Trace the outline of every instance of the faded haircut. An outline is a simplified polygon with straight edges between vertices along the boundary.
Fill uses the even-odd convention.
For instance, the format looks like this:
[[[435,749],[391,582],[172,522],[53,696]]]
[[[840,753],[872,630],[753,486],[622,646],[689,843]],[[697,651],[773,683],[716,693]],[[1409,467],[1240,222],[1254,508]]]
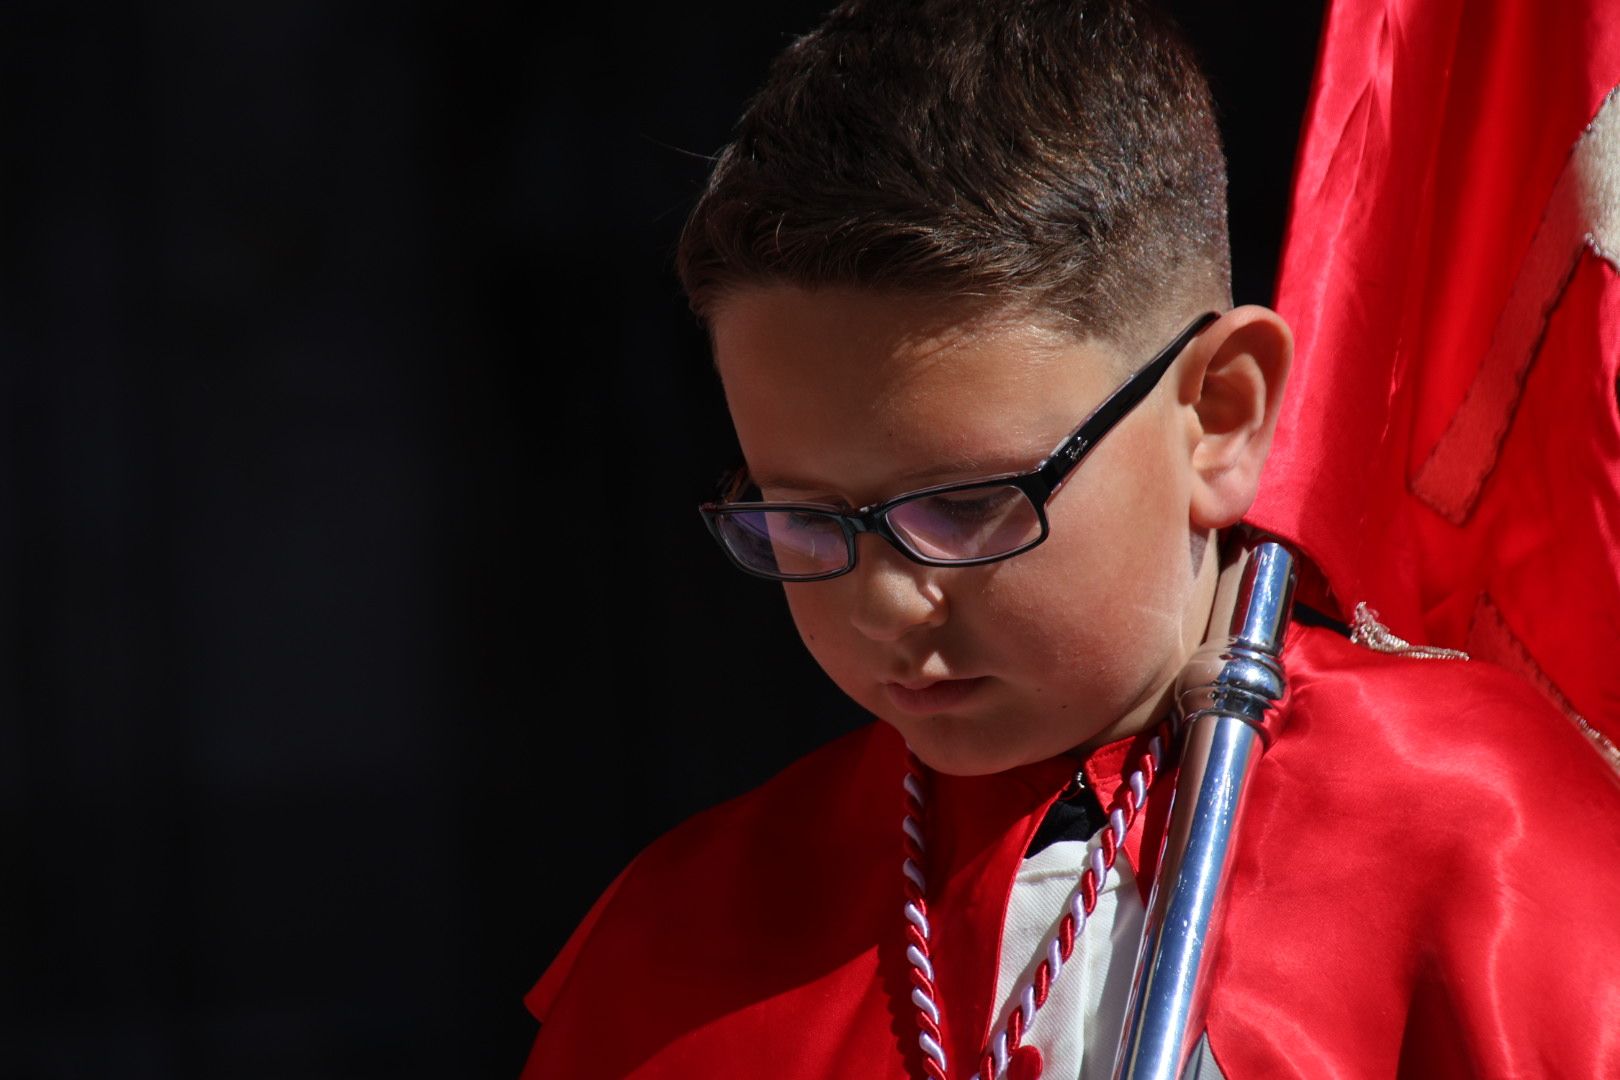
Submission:
[[[1131,352],[1203,307],[1231,305],[1225,161],[1208,85],[1187,42],[1169,18],[1135,0],[849,0],[779,55],[721,153],[680,238],[676,267],[693,310],[705,324],[728,292],[752,285],[849,286],[956,297],[1038,317]]]

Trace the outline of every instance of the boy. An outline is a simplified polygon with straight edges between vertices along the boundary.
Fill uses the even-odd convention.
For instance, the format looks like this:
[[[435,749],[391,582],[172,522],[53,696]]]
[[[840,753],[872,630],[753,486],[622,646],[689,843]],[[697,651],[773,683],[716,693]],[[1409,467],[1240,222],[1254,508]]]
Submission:
[[[1216,581],[1256,492],[1292,356],[1291,333],[1275,311],[1230,305],[1224,162],[1203,79],[1171,26],[1136,3],[852,2],[784,53],[723,154],[681,240],[681,278],[710,338],[746,465],[704,517],[729,557],[746,572],[782,581],[803,642],[839,686],[880,721],[812,753],[752,793],[699,815],[651,845],[613,882],[526,1000],[541,1024],[525,1077],[1108,1077],[1175,772],[1168,719],[1176,676],[1212,627]],[[1231,869],[1197,1076],[1599,1075],[1620,1065],[1605,1023],[1620,1001],[1611,960],[1592,953],[1613,940],[1603,890],[1619,886],[1620,796],[1602,765],[1525,684],[1484,665],[1383,655],[1296,621],[1286,639],[1287,725],[1256,776]],[[1518,747],[1527,723],[1553,729]]]

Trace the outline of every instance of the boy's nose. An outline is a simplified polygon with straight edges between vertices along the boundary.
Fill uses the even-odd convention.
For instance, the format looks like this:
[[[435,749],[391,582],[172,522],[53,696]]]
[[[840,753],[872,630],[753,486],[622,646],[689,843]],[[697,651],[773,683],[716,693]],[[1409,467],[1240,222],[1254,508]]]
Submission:
[[[941,626],[948,616],[946,597],[939,581],[939,574],[950,572],[948,568],[931,567],[912,561],[882,538],[872,534],[857,536],[856,565],[849,575],[854,590],[850,612],[851,622],[862,634],[875,641],[890,641],[898,639],[920,627]]]

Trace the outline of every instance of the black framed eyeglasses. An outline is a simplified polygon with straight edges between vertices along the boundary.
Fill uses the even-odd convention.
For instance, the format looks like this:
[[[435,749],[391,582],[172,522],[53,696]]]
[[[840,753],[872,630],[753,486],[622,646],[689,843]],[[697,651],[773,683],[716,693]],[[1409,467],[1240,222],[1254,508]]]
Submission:
[[[1003,560],[1038,546],[1050,533],[1045,507],[1082,459],[1151,392],[1186,345],[1220,315],[1210,310],[1192,321],[1175,339],[1096,407],[1056,448],[1029,471],[931,486],[848,512],[816,503],[731,501],[749,487],[746,468],[735,470],[722,479],[722,496],[699,506],[704,522],[734,564],[747,573],[774,580],[811,581],[839,577],[855,568],[857,534],[870,531],[882,537],[913,561],[929,566],[970,566]]]

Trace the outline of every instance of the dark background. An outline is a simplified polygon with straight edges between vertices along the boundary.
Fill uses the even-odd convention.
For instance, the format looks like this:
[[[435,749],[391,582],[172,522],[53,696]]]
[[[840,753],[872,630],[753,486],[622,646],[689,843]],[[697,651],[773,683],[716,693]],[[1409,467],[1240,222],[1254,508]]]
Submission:
[[[736,449],[703,344],[671,274],[672,245],[712,154],[776,49],[814,23],[820,2],[657,10],[602,3],[559,16],[526,4],[10,3],[0,10],[0,348],[3,357],[0,534],[6,664],[1,669],[0,1073],[7,1077],[516,1077],[535,1029],[520,1000],[599,890],[645,842],[693,811],[756,785],[796,755],[863,721],[799,645],[777,588],[731,570],[694,511]],[[1267,302],[1320,16],[1313,6],[1183,4],[1184,16],[1211,73],[1231,153],[1237,301]]]

